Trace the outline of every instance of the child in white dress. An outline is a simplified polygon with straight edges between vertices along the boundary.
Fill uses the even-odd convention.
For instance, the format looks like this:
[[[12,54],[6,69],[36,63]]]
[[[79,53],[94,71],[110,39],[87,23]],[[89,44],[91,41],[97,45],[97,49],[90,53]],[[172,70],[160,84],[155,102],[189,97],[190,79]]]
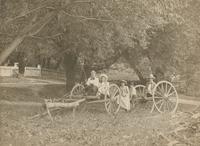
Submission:
[[[102,96],[108,95],[109,93],[109,87],[108,76],[105,74],[101,74],[100,77],[100,82],[98,88],[97,96],[101,97]]]
[[[120,106],[126,110],[127,111],[131,110],[130,109],[130,94],[128,86],[126,86],[126,83],[128,83],[124,80],[122,80],[120,88],[121,94]]]

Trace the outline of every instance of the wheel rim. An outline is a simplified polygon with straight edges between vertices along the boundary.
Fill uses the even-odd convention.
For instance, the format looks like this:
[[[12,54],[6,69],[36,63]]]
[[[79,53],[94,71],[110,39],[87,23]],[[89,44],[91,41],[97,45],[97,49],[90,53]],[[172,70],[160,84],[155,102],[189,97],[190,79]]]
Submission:
[[[109,95],[105,95],[105,107],[106,111],[110,114],[117,114],[120,108],[119,99],[120,101],[120,94],[121,96],[120,90],[118,86],[114,84],[113,84],[109,86]]]
[[[156,108],[160,113],[164,113],[168,112],[173,113],[176,111],[178,104],[178,96],[177,92],[175,88],[170,82],[166,81],[162,81],[158,83],[157,83],[154,89],[153,95],[153,99],[154,105]]]
[[[145,86],[143,85],[137,85],[135,86],[136,92],[137,97],[144,98],[146,96],[145,93]]]
[[[85,90],[84,91],[84,86],[80,84],[75,85],[72,89],[70,94],[70,98],[79,98],[77,99],[83,98]]]

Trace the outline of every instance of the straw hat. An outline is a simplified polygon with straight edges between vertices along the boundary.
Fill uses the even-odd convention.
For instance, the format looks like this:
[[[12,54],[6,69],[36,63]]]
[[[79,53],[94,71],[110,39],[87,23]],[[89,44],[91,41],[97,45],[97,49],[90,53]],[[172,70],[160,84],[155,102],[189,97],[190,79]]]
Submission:
[[[121,80],[121,83],[123,83],[127,84],[127,81],[125,80]]]
[[[149,79],[155,79],[154,75],[152,74],[150,74]]]
[[[93,70],[92,69],[91,73],[95,73],[95,74],[97,73]]]
[[[107,80],[108,78],[109,77],[105,74],[102,74],[101,73],[100,78],[105,77]]]

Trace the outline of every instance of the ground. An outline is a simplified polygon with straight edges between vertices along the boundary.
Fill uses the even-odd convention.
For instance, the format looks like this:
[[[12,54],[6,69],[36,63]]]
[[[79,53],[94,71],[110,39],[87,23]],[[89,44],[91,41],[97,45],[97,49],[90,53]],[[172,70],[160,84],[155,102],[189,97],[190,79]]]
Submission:
[[[176,128],[176,126],[173,121],[174,115],[154,113],[150,113],[149,103],[139,103],[134,110],[128,113],[121,109],[117,117],[109,116],[106,112],[103,104],[87,105],[88,106],[81,105],[73,118],[72,110],[62,110],[53,113],[54,121],[52,122],[47,115],[45,116],[37,118],[31,118],[38,113],[42,113],[46,110],[42,107],[30,107],[5,105],[1,105],[0,110],[0,146],[20,146],[24,145],[29,146],[42,146],[44,145],[57,146],[99,146],[152,146],[167,145],[168,142],[159,134],[161,133],[166,135]],[[14,84],[10,87],[3,83],[0,87],[0,100],[20,101],[43,102],[44,98],[58,98],[65,94],[65,86],[62,84],[51,84],[52,82],[48,84],[39,84],[35,85],[32,81],[32,84],[28,84],[25,86],[18,84]],[[195,107],[188,108],[190,107],[179,106],[179,112],[185,110],[185,109],[190,110]],[[26,79],[22,83],[28,82]]]

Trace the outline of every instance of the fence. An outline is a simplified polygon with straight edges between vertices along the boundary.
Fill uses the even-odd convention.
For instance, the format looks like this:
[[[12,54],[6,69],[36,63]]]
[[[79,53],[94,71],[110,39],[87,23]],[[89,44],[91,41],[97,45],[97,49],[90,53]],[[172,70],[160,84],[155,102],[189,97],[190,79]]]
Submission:
[[[44,79],[52,79],[61,80],[65,80],[66,79],[65,74],[64,72],[58,71],[53,70],[49,69],[42,68],[41,71],[41,77]]]
[[[19,70],[18,66],[0,66],[0,76],[13,77],[17,76],[18,72],[19,74]]]
[[[39,67],[25,67],[24,76],[38,77],[42,76],[41,75],[41,68]]]

